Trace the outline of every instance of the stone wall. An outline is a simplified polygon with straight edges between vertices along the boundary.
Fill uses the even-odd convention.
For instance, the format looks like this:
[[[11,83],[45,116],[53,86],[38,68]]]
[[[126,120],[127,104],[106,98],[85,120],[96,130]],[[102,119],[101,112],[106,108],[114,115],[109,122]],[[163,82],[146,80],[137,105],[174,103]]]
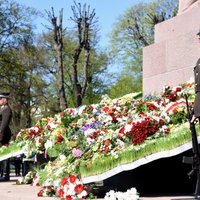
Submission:
[[[200,2],[198,1],[190,10],[170,19],[156,25],[155,28],[155,40],[154,44],[148,46],[143,49],[143,95],[152,94],[160,94],[163,87],[167,85],[174,86],[187,82],[193,75],[193,68],[197,60],[200,56],[200,44],[198,41],[196,34],[200,29]]]

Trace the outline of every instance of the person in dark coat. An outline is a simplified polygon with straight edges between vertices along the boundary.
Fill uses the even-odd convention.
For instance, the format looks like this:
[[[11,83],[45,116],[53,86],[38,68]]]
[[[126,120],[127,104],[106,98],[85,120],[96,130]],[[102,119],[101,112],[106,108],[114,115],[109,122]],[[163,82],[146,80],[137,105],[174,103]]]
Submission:
[[[8,146],[9,142],[11,138],[11,131],[9,127],[10,122],[12,117],[12,113],[11,109],[8,104],[9,94],[10,93],[0,93],[0,146]],[[4,159],[1,163],[2,171],[2,177],[0,177],[0,181],[6,181],[10,180],[10,160],[9,158],[5,160]]]

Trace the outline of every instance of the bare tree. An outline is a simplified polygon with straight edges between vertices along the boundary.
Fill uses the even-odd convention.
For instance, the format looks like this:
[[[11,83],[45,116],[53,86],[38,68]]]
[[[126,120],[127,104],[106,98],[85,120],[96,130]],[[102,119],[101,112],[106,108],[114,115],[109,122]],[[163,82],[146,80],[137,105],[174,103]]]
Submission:
[[[73,21],[77,24],[77,39],[78,37],[77,44],[73,56],[73,65],[72,63],[73,72],[72,77],[73,75],[73,88],[76,100],[76,105],[78,108],[81,104],[86,92],[88,83],[90,78],[88,73],[89,71],[89,63],[91,46],[90,43],[92,28],[97,21],[96,19],[95,21],[95,12],[94,8],[90,14],[90,6],[86,6],[86,4],[83,5],[83,8],[79,2],[78,4],[74,1],[75,6],[72,6],[73,16],[71,19]],[[85,59],[84,60],[84,78],[83,76],[84,81],[83,82],[81,86],[81,84],[78,77],[78,70],[77,66],[81,53],[84,49],[85,54],[84,55]]]
[[[63,20],[63,9],[60,10],[59,16],[59,20],[57,23],[57,18],[54,13],[54,9],[52,7],[52,11],[47,11],[48,17],[53,27],[54,41],[54,48],[56,52],[57,58],[57,71],[58,79],[57,77],[58,90],[59,98],[60,110],[67,108],[66,93],[65,95],[64,81],[63,62],[63,28],[62,24]]]

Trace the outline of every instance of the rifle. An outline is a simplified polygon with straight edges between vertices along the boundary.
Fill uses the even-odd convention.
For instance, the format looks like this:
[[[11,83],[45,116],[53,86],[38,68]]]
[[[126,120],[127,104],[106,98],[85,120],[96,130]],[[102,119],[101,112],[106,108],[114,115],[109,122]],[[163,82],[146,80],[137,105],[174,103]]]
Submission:
[[[192,137],[192,144],[193,156],[191,157],[183,157],[183,163],[192,164],[192,169],[188,174],[189,178],[191,178],[195,173],[197,176],[197,178],[195,192],[195,199],[200,199],[200,152],[199,147],[196,130],[194,122],[191,122],[193,114],[193,113],[190,108],[188,101],[188,97],[189,96],[185,95],[187,110],[187,114],[186,118],[188,119],[190,127],[190,129]]]

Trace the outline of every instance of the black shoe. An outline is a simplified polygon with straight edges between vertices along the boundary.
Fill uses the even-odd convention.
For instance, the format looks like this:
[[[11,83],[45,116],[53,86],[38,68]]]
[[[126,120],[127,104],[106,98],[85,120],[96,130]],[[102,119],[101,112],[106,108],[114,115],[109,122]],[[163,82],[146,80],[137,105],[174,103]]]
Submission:
[[[10,179],[10,177],[8,177],[2,176],[4,177],[0,177],[0,182],[9,181]]]

